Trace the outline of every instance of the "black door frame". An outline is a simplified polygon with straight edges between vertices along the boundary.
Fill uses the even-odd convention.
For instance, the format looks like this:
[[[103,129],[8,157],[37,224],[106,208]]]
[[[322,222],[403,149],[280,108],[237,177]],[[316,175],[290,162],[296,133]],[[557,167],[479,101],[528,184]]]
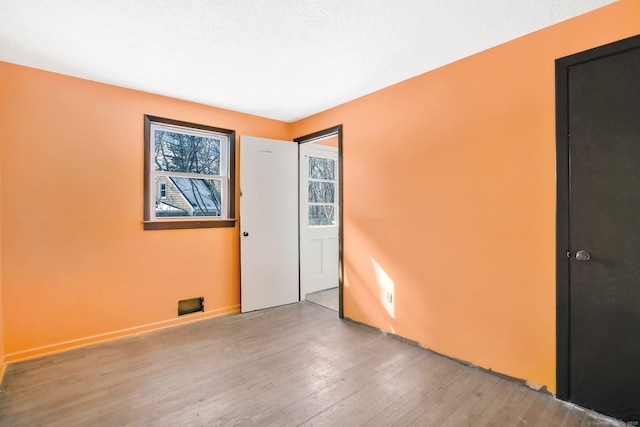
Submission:
[[[569,128],[568,75],[570,67],[634,49],[640,47],[640,35],[629,38],[558,59],[555,63],[556,77],[556,192],[556,385],[557,397],[563,400],[571,401],[570,378],[570,261],[572,255],[570,245],[570,213],[571,209],[570,200],[570,156],[571,148],[568,132]]]
[[[338,190],[339,194],[338,201],[339,214],[338,239],[339,265],[338,263],[339,312],[339,318],[344,320],[343,299],[343,280],[344,274],[343,251],[343,170],[342,147],[343,139],[342,124],[316,132],[296,138],[293,141],[299,144],[307,143],[337,135],[338,139]]]

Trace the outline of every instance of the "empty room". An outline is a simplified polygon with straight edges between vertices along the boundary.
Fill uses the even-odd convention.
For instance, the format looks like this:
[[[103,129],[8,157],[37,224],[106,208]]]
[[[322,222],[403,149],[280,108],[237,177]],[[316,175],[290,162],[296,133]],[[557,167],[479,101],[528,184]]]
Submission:
[[[640,421],[640,222],[640,144],[640,0],[393,1],[373,0],[176,1],[0,0],[0,426],[409,426],[559,426],[638,425]]]

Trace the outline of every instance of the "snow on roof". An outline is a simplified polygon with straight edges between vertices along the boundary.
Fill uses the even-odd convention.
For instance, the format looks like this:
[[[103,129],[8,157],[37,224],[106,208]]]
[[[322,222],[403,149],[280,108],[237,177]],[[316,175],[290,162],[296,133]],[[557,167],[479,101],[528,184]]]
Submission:
[[[165,212],[186,212],[186,211],[177,207],[168,204],[163,202],[158,202],[156,207],[156,211],[157,210]]]
[[[170,177],[171,181],[173,182],[189,203],[196,211],[200,211],[204,214],[217,214],[220,212],[219,197],[216,190],[210,186],[205,179],[201,179],[180,177]]]

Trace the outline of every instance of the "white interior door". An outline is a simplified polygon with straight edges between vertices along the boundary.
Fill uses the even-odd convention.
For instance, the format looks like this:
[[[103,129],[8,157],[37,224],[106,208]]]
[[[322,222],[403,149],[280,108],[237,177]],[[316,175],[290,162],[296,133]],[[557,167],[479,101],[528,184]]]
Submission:
[[[320,145],[316,143],[302,143],[300,147],[300,297],[304,299],[306,294],[337,287],[339,283],[338,274],[339,257],[338,234],[338,200],[338,149],[335,147]]]
[[[299,298],[298,212],[298,143],[245,136],[241,136],[240,174],[241,290],[241,312],[247,312],[297,302]]]

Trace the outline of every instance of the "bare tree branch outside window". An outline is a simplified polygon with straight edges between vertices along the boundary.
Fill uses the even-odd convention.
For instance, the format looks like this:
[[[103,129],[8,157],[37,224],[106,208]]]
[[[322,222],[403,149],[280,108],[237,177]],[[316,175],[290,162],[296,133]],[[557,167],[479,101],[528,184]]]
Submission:
[[[309,198],[309,225],[335,225],[335,216],[336,194],[337,183],[336,178],[336,164],[335,160],[313,156],[309,158],[309,186],[308,190]]]
[[[222,211],[221,200],[221,185],[220,180],[207,179],[206,175],[220,176],[221,146],[222,141],[218,138],[212,138],[184,133],[156,129],[154,134],[155,158],[155,170],[165,172],[168,179],[161,179],[166,186],[166,196],[161,200],[158,190],[156,197],[156,216],[168,217],[177,216],[220,216]],[[202,178],[176,176],[171,173],[192,174],[204,175]]]

